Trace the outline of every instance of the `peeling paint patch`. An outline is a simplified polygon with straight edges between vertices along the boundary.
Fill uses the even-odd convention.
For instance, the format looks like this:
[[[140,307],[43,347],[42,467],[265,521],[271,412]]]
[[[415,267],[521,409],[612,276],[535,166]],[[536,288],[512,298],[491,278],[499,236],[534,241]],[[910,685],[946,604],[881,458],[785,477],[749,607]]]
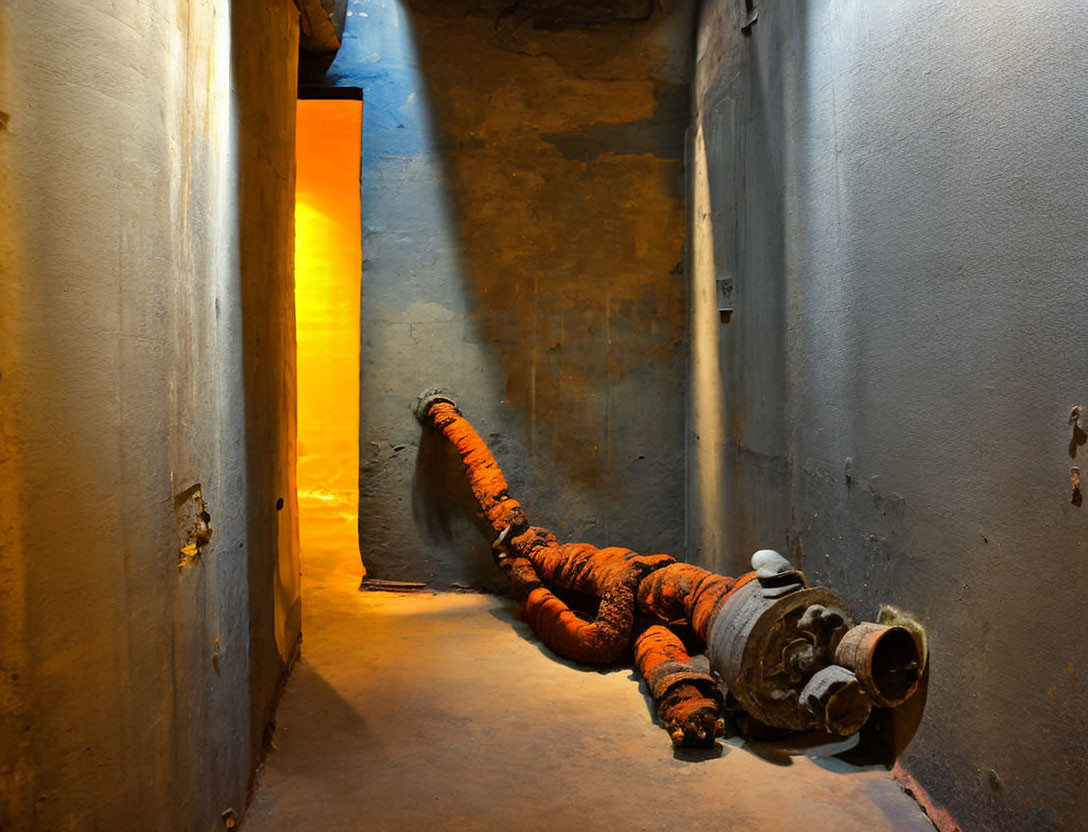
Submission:
[[[212,536],[211,517],[207,509],[207,504],[202,495],[201,484],[197,483],[174,497],[175,509],[184,542],[180,548],[177,566],[181,568],[193,565],[199,558],[204,547],[209,543]]]

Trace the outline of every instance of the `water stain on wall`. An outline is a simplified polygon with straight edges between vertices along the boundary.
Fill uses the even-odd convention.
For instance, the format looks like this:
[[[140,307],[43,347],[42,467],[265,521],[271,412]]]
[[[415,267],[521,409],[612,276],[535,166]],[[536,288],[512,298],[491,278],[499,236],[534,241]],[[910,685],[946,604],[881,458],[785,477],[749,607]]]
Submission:
[[[342,47],[325,81],[364,89],[362,168],[363,247],[360,408],[360,541],[368,571],[375,578],[473,584],[499,580],[486,542],[462,504],[449,505],[435,495],[456,493],[463,476],[422,433],[409,408],[422,388],[450,388],[491,445],[533,518],[568,539],[681,554],[684,546],[685,289],[681,266],[685,236],[680,145],[684,133],[693,21],[690,4],[622,3],[603,23],[587,3],[518,3],[421,0],[350,0]]]
[[[410,14],[440,138],[440,150],[453,184],[453,206],[477,303],[475,318],[484,340],[499,345],[499,357],[506,374],[508,400],[530,412],[532,453],[564,460],[563,473],[590,487],[607,487],[609,444],[624,437],[626,417],[616,407],[656,406],[638,395],[659,393],[647,378],[680,377],[685,327],[684,288],[678,274],[685,232],[681,187],[682,144],[687,114],[687,86],[667,77],[676,51],[650,42],[651,23],[628,23],[558,30],[535,28],[532,14],[493,16],[474,4],[413,2]],[[639,391],[621,392],[629,380],[640,382]]]

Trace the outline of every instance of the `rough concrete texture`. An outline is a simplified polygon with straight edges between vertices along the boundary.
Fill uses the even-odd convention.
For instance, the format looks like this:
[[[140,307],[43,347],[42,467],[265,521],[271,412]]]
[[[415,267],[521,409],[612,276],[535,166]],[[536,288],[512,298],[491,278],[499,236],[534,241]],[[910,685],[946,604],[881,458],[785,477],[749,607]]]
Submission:
[[[287,384],[292,346],[289,339],[291,146],[297,18],[293,2],[125,0],[106,3],[6,1],[0,4],[0,179],[3,189],[0,259],[4,333],[0,343],[0,548],[0,658],[0,828],[15,830],[210,829],[228,807],[242,810],[255,743],[284,664],[274,635],[273,571],[291,557],[292,505],[275,512],[277,494],[290,499]],[[214,533],[183,569],[177,565],[197,515],[197,485]],[[293,604],[287,579],[280,597],[286,612]]]
[[[883,768],[854,768],[835,758],[788,754],[773,746],[746,747],[738,740],[686,758],[675,757],[668,735],[652,721],[653,708],[628,669],[599,672],[558,660],[534,638],[509,601],[480,595],[358,593],[350,562],[305,583],[305,648],[279,709],[273,751],[267,759],[244,828],[245,832],[278,832],[302,828],[390,830],[438,828],[463,830],[660,829],[738,829],[773,832],[791,829],[931,832],[932,825]]]
[[[683,276],[682,137],[686,126],[692,14],[690,4],[666,3],[645,21],[552,31],[533,28],[531,9],[505,14],[495,4],[351,0],[342,47],[325,83],[362,86],[366,96],[362,166],[364,258],[362,298],[360,530],[364,563],[374,577],[485,584],[494,580],[487,543],[475,527],[462,471],[444,443],[422,434],[409,409],[419,391],[438,384],[452,389],[496,452],[531,517],[566,538],[683,554],[685,297]]]
[[[980,2],[871,3],[858,0],[761,2],[750,37],[740,32],[742,4],[712,1],[703,8],[697,56],[694,160],[705,156],[704,180],[693,178],[693,202],[703,204],[694,233],[695,302],[706,320],[714,315],[708,280],[734,279],[736,310],[730,324],[702,328],[696,336],[694,401],[725,400],[726,417],[715,447],[699,436],[692,447],[695,480],[705,479],[692,537],[709,540],[708,518],[722,517],[728,534],[702,556],[711,563],[736,570],[754,547],[782,547],[815,581],[829,583],[870,616],[882,600],[913,610],[928,628],[932,658],[926,714],[902,762],[965,829],[1088,830],[1085,670],[1088,666],[1086,508],[1072,504],[1070,467],[1083,466],[1086,450],[1067,416],[1088,397],[1082,342],[1088,319],[1088,286],[1082,277],[1088,253],[1088,8],[1074,1],[1024,5]]]

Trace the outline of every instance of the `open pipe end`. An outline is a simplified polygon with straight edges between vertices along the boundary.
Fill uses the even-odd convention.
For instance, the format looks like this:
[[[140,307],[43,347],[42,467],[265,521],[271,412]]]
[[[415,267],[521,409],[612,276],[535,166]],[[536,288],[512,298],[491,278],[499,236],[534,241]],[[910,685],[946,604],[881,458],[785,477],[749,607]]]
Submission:
[[[680,704],[674,708],[678,713],[672,717],[666,716],[663,720],[674,746],[690,748],[709,748],[715,745],[717,738],[725,734],[725,722],[718,703],[712,700],[698,697],[688,702]]]
[[[848,631],[837,646],[835,662],[853,670],[864,689],[876,704],[886,707],[896,707],[906,701],[917,689],[923,670],[923,658],[917,641],[911,632],[903,627],[864,622]]]
[[[838,665],[831,665],[817,672],[807,683],[800,696],[801,703],[806,710],[822,722],[823,726],[828,732],[845,736],[852,734],[861,729],[870,716],[872,701],[869,696],[862,688],[856,675],[846,668]]]

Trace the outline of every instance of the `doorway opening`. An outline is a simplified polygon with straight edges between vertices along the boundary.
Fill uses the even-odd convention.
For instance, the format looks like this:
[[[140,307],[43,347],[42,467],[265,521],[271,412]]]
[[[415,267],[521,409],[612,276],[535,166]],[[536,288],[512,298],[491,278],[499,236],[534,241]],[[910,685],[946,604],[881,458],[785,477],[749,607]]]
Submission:
[[[295,295],[297,355],[297,483],[301,561],[305,577],[320,580],[339,574],[364,575],[358,540],[359,398],[361,246],[360,182],[362,95],[358,88],[300,90],[296,126]]]

